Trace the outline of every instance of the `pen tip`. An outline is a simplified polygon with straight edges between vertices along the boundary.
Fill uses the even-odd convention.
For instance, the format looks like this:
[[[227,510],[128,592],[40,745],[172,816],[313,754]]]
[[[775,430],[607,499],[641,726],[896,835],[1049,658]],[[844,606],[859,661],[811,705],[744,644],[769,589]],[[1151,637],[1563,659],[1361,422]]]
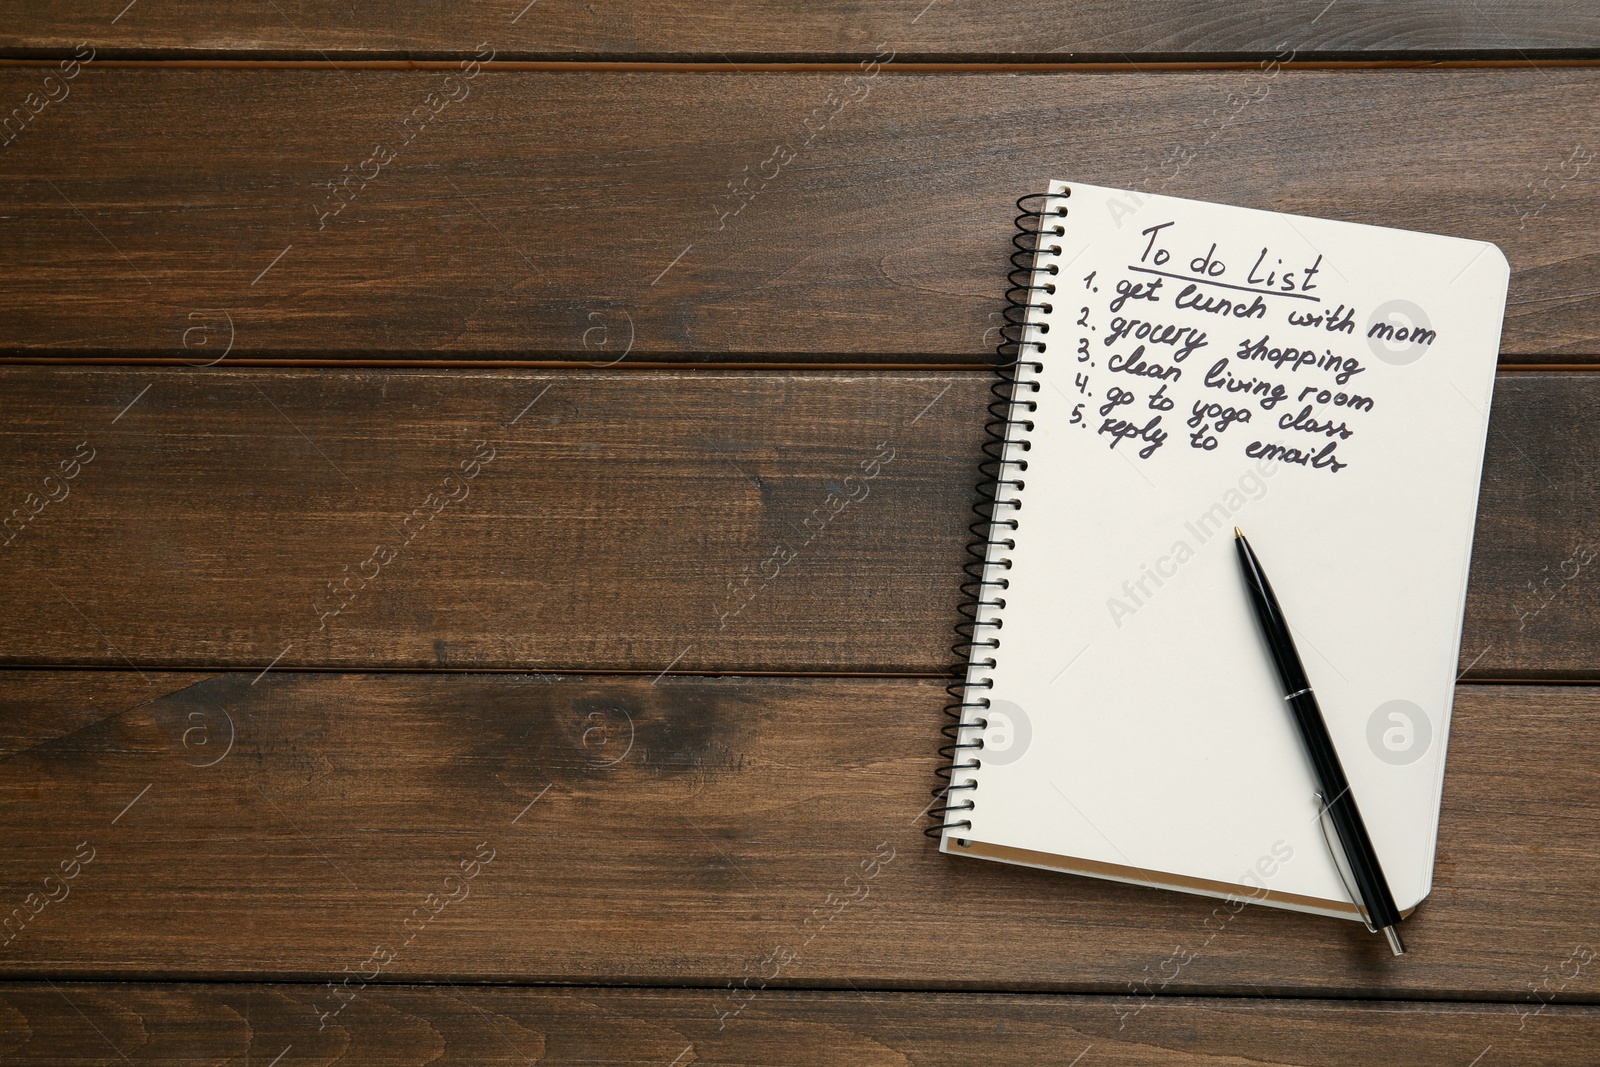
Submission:
[[[1236,525],[1234,529],[1236,539],[1242,539],[1244,535],[1243,534],[1241,529]]]

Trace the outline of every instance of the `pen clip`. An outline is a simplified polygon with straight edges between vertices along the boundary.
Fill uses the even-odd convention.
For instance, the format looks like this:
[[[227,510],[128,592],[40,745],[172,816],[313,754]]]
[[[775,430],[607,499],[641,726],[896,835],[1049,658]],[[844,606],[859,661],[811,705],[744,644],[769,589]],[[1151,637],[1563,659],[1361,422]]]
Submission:
[[[1376,932],[1376,928],[1371,923],[1366,906],[1355,885],[1355,880],[1345,853],[1332,822],[1329,808],[1320,792],[1313,794],[1318,810],[1320,823],[1324,839],[1339,875],[1351,900],[1368,932]]]

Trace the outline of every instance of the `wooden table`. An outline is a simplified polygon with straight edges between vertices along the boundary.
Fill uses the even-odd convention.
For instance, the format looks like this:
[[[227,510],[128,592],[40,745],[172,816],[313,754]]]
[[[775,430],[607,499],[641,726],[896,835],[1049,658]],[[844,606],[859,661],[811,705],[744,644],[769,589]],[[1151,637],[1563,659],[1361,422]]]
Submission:
[[[1600,751],[1600,356],[1599,15],[1592,5],[1541,2],[1127,3],[757,2],[737,8],[678,0],[455,4],[0,3],[0,487],[6,492],[0,623],[0,1062],[66,1064],[584,1063],[1499,1064],[1600,1062],[1600,815],[1593,768]],[[1218,923],[1207,900],[945,858],[922,835],[1014,198],[1054,177],[1496,241],[1514,266],[1485,470],[1433,893],[1406,929],[1412,953],[1397,963],[1354,925],[1257,908]],[[863,501],[819,513],[834,482],[886,447],[894,455]]]

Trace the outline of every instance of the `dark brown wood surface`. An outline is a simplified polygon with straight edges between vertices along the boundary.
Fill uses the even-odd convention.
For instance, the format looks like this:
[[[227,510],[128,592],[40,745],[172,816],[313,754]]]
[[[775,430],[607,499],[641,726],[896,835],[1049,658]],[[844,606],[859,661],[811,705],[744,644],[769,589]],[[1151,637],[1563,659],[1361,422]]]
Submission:
[[[787,4],[772,0],[721,7],[662,0],[641,3],[507,0],[493,4],[412,5],[396,1],[330,6],[298,0],[232,5],[120,1],[100,7],[7,0],[0,4],[0,54],[40,55],[67,49],[86,39],[118,56],[416,58],[465,55],[486,39],[505,57],[523,59],[722,60],[855,60],[887,45],[903,58],[972,61],[1017,59],[1139,61],[1270,55],[1292,49],[1303,56],[1360,58],[1476,55],[1521,59],[1531,56],[1583,54],[1600,46],[1600,19],[1589,5],[1547,0],[1499,0],[1488,8],[1431,0],[1327,0],[1267,7],[1242,1],[1150,0],[1135,8],[1106,0],[1058,5],[989,0],[981,5],[928,0]]]
[[[1269,9],[1242,3],[777,3],[242,4],[115,0],[107,7],[0,0],[0,363],[0,404],[0,1060],[40,1064],[623,1063],[1434,1064],[1593,1063],[1600,1030],[1600,800],[1600,588],[1593,579],[1600,477],[1600,189],[1594,181],[1600,13],[1574,3],[1315,0]],[[949,643],[1015,198],[1053,177],[1490,240],[1514,267],[1485,463],[1432,894],[1406,925],[1410,954],[1397,962],[1353,924],[942,856],[924,836]]]
[[[0,973],[11,977],[343,980],[347,970],[375,981],[614,982],[722,987],[730,980],[787,987],[1074,991],[1124,995],[1132,1013],[1163,977],[1165,994],[1416,996],[1523,1001],[1578,948],[1600,942],[1593,902],[1600,890],[1592,843],[1600,810],[1587,777],[1600,749],[1600,698],[1591,687],[1463,686],[1457,691],[1433,893],[1405,926],[1410,952],[1400,967],[1357,925],[1267,908],[1231,912],[1214,900],[944,856],[922,835],[943,687],[929,680],[343,674],[272,671],[260,676],[35,671],[0,674],[0,712],[10,724],[0,789],[0,858],[6,905],[27,915],[0,954]],[[1592,977],[1562,980],[1561,999],[1594,1000]],[[56,869],[77,859],[77,876],[62,882]]]
[[[1600,255],[1600,196],[1583,139],[1600,124],[1596,73],[1587,69],[1188,72],[1048,75],[673,74],[481,72],[468,82],[440,71],[102,69],[91,63],[0,152],[0,222],[0,355],[22,357],[518,360],[721,359],[790,362],[979,362],[995,344],[1015,198],[1055,177],[1495,241],[1514,266],[1502,348],[1510,361],[1587,360],[1600,351],[1600,310],[1591,293]],[[0,101],[22,101],[45,85],[43,68],[0,69]]]
[[[1439,1067],[1569,1064],[1589,1063],[1600,1032],[1600,1009],[1557,1005],[1471,1005],[1242,998],[1169,998],[1120,1029],[1119,1004],[1111,997],[870,992],[760,992],[740,1016],[719,1029],[719,991],[570,988],[504,988],[461,985],[368,987],[337,1020],[319,1031],[318,987],[260,983],[230,985],[98,984],[63,983],[0,986],[0,1054],[9,1064],[72,1067],[128,1062],[190,1067],[227,1063],[334,1064],[523,1067],[528,1064],[727,1065],[959,1065],[986,1062],[1020,1065],[1139,1067],[1153,1063],[1198,1067],[1240,1063],[1269,1067],[1362,1067],[1377,1062]]]
[[[0,617],[0,662],[18,665],[406,668],[938,673],[947,661],[988,381],[985,372],[813,372],[249,370],[10,368],[0,372],[0,457],[11,541],[0,549],[0,580],[20,593]],[[1493,407],[1461,664],[1469,678],[1591,678],[1600,673],[1600,590],[1580,561],[1596,537],[1599,376],[1504,372]],[[94,455],[70,483],[43,480],[84,448]]]

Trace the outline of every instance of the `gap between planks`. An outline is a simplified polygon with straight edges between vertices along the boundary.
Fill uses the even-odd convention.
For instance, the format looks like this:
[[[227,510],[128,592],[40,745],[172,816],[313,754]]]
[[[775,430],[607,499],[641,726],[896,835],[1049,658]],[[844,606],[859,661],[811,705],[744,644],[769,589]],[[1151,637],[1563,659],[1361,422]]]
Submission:
[[[493,72],[606,73],[849,73],[859,70],[860,60],[771,60],[735,61],[721,60],[498,60],[479,63],[482,69]],[[987,74],[996,73],[1051,74],[1258,70],[1267,56],[1205,60],[1099,61],[911,61],[881,65],[879,74]],[[151,69],[334,70],[436,71],[453,69],[472,54],[464,52],[452,58],[425,59],[139,58],[95,58],[96,68]],[[1436,70],[1531,69],[1600,66],[1600,55],[1576,57],[1514,58],[1298,60],[1277,64],[1284,70],[1379,70],[1404,69]],[[53,67],[61,56],[0,58],[0,67]]]
[[[748,678],[807,680],[849,679],[866,680],[949,681],[948,672],[891,671],[747,670],[736,668],[671,671],[619,668],[613,669],[525,666],[496,667],[490,666],[449,667],[300,665],[271,668],[279,674],[403,675],[535,675],[559,677]],[[1533,672],[1522,676],[1464,674],[1456,679],[1455,686],[1588,687],[1600,685],[1600,676],[1543,676]],[[0,671],[129,673],[127,664],[0,663]],[[139,670],[153,673],[221,675],[253,673],[254,666],[144,664]]]
[[[690,357],[683,360],[638,360],[616,363],[555,359],[548,360],[271,358],[272,357],[229,359],[226,366],[241,368],[443,370],[496,370],[683,371],[701,370],[711,372],[735,371],[900,373],[991,372],[996,364],[985,362],[912,363],[902,362],[868,362],[707,360]],[[195,367],[192,361],[177,357],[39,357],[0,356],[0,368],[33,366],[94,367]],[[1496,374],[1558,373],[1583,374],[1600,372],[1600,362],[1547,363],[1499,362]]]
[[[1526,993],[1508,990],[1502,995],[1463,996],[1447,990],[1387,992],[1380,996],[1363,996],[1359,992],[1290,990],[1264,993],[1231,991],[1151,994],[1172,1006],[1204,1001],[1270,1001],[1346,1004],[1412,1003],[1469,1006],[1529,1003]],[[940,994],[1068,1000],[1110,999],[1127,994],[1119,985],[1067,991],[1044,991],[994,985],[946,984],[913,985],[841,979],[838,984],[769,982],[762,991],[787,994],[868,992],[912,996]],[[658,991],[726,991],[727,983],[687,980],[679,984],[656,980],[642,983],[625,980],[551,983],[514,980],[480,980],[441,976],[372,980],[368,986],[398,989],[449,986],[456,989],[525,990],[576,994],[595,990]],[[126,976],[85,977],[52,973],[47,980],[81,985],[128,986],[253,986],[275,988],[317,988],[326,985],[328,978],[264,978],[216,976],[170,977],[136,975]],[[1560,1000],[1544,1002],[1548,1014],[1560,1008],[1587,1015],[1600,1004],[1600,993],[1567,995]],[[46,978],[10,974],[0,979],[0,997],[13,987],[38,984]]]

